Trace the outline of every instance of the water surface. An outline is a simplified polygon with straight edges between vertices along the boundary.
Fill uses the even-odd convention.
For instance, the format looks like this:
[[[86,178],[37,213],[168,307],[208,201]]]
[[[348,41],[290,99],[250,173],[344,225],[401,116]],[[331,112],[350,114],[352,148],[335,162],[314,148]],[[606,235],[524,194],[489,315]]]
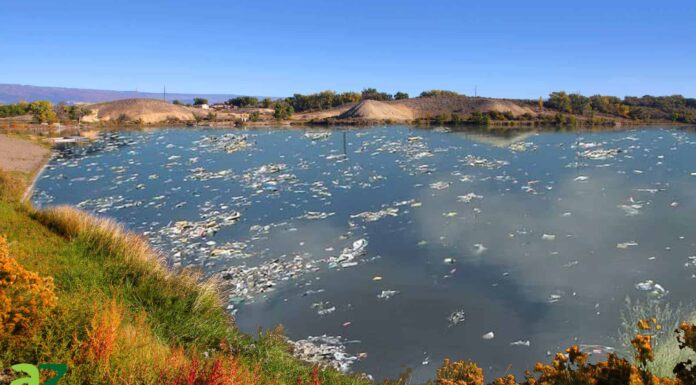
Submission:
[[[416,379],[430,378],[444,357],[475,359],[489,374],[520,373],[551,353],[577,342],[587,350],[617,348],[615,339],[626,297],[676,304],[692,302],[696,284],[696,196],[696,136],[687,131],[657,127],[611,133],[553,133],[500,137],[395,126],[344,130],[308,137],[304,130],[191,130],[169,129],[107,135],[88,149],[66,150],[54,158],[36,186],[35,203],[43,205],[69,203],[114,218],[148,237],[169,256],[171,265],[198,265],[211,275],[231,266],[252,267],[280,263],[284,273],[270,278],[275,290],[240,293],[229,299],[240,329],[248,333],[282,324],[288,337],[296,340],[323,335],[343,337],[349,354],[362,357],[351,369],[372,374],[375,378],[394,377],[406,367],[414,368]],[[344,268],[333,259],[359,239],[367,240],[366,252]],[[210,139],[228,134],[246,136],[248,146],[232,153]],[[184,221],[196,225],[215,220],[219,231],[200,237],[181,233]],[[240,220],[229,220],[234,211],[241,214]],[[492,331],[494,339],[481,338]],[[464,317],[451,319],[455,311]]]

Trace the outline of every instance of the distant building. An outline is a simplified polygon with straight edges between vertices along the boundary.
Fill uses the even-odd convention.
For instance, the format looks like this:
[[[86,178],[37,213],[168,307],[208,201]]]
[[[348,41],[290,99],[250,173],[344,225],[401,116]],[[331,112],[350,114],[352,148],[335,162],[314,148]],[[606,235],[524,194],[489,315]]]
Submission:
[[[207,104],[202,104],[201,103],[200,108],[206,110],[210,109],[210,106]]]

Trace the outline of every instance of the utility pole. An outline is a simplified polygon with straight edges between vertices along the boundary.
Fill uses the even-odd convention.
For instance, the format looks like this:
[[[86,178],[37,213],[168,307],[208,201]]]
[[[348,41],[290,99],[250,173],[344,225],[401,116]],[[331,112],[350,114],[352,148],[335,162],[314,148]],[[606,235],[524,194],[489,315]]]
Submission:
[[[477,97],[477,85],[475,85],[475,97]]]
[[[163,86],[163,101],[167,102],[166,101],[166,86],[167,85]]]

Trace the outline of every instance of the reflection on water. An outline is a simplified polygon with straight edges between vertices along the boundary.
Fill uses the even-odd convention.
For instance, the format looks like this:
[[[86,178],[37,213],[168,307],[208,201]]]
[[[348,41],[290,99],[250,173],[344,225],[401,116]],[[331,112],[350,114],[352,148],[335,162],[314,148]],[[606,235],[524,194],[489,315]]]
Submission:
[[[324,133],[274,130],[232,131],[204,130],[170,130],[112,135],[99,141],[95,148],[73,151],[55,158],[37,185],[36,204],[70,203],[120,220],[167,252],[173,265],[198,265],[213,275],[225,270],[231,311],[235,311],[239,327],[248,332],[282,323],[289,337],[296,340],[318,335],[343,336],[348,354],[361,358],[351,368],[379,377],[395,376],[406,367],[414,367],[416,379],[429,378],[444,357],[475,359],[492,375],[521,371],[570,343],[612,348],[619,324],[619,314],[626,297],[672,303],[691,303],[696,285],[696,137],[685,131],[658,128],[610,133],[553,133],[499,137],[403,127],[385,127]]]

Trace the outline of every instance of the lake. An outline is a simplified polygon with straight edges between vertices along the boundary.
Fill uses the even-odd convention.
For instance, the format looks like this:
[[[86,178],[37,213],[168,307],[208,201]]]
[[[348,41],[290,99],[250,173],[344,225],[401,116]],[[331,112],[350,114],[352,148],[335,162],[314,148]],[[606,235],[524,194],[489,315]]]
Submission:
[[[117,220],[146,237],[167,256],[170,266],[198,266],[208,274],[222,276],[238,326],[249,334],[281,324],[291,340],[323,341],[341,359],[345,369],[372,374],[376,379],[394,377],[410,366],[416,380],[430,379],[445,357],[476,360],[488,376],[520,372],[573,343],[594,354],[624,349],[618,339],[627,300],[690,310],[696,288],[696,137],[693,131],[655,127],[616,132],[544,133],[502,136],[397,126],[326,131],[263,129],[244,130],[170,129],[104,134],[93,145],[60,149],[36,185],[34,200],[36,205],[70,204]]]

